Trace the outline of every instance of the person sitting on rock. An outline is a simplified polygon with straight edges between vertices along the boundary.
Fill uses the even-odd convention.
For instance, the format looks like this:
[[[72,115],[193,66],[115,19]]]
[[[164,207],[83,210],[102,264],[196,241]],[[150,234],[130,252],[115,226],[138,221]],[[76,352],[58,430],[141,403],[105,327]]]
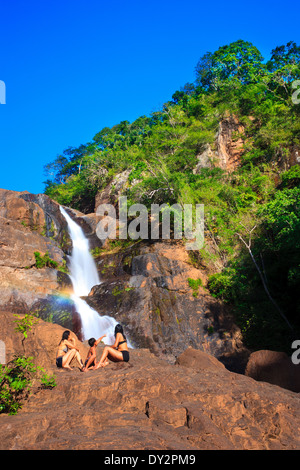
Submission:
[[[115,341],[114,345],[110,346],[105,346],[100,360],[98,364],[93,368],[98,370],[98,368],[107,366],[109,363],[108,358],[113,362],[129,362],[129,354],[126,337],[124,334],[122,326],[118,323],[115,328]]]
[[[88,352],[84,367],[81,369],[83,372],[87,372],[89,370],[94,369],[97,363],[96,362],[96,348],[99,343],[106,335],[106,333],[97,340],[94,338],[90,338],[88,341],[90,348]]]
[[[59,368],[63,368],[71,370],[70,364],[74,356],[82,369],[83,366],[83,362],[79,352],[79,349],[75,346],[75,342],[74,338],[70,337],[71,333],[67,329],[63,334],[60,342],[58,348],[56,359],[56,366]]]

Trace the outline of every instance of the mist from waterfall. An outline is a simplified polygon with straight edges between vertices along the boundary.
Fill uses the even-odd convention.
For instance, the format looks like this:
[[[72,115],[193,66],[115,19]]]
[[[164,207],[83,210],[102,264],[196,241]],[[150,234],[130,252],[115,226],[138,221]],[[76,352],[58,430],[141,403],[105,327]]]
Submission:
[[[98,312],[91,308],[81,297],[89,294],[93,286],[98,285],[101,283],[94,260],[89,250],[89,242],[82,229],[68,214],[63,207],[60,206],[60,211],[67,221],[69,233],[72,241],[72,252],[69,261],[70,278],[73,286],[73,292],[71,298],[75,305],[76,311],[80,316],[82,324],[82,332],[84,340],[93,337],[97,339],[104,334],[108,335],[102,340],[107,344],[113,344],[115,340],[114,335],[114,330],[117,323],[114,319],[108,316],[100,316]]]

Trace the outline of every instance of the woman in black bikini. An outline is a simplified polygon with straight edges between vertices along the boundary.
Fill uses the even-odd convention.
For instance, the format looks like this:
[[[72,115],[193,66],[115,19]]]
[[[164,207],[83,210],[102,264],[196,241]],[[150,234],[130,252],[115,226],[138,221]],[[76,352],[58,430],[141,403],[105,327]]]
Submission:
[[[58,347],[56,359],[56,366],[59,368],[63,368],[71,370],[70,363],[75,356],[81,368],[84,366],[80,355],[79,350],[75,345],[75,341],[70,335],[70,331],[66,330],[63,334],[60,342]]]
[[[109,364],[108,359],[114,362],[129,362],[129,352],[128,350],[126,336],[124,335],[122,326],[119,323],[115,328],[115,341],[114,345],[110,346],[105,346],[100,360],[95,369],[102,367],[104,367]]]

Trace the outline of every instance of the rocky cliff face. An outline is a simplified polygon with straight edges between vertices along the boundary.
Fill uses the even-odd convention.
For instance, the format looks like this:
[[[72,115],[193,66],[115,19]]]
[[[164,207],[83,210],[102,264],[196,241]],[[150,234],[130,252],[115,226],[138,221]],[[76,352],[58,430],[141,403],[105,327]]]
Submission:
[[[130,350],[130,363],[112,363],[104,369],[81,373],[74,362],[72,371],[59,370],[54,366],[57,346],[63,331],[62,327],[39,320],[30,333],[25,343],[26,353],[35,356],[37,363],[46,368],[49,373],[55,372],[58,386],[52,390],[33,389],[32,395],[16,416],[0,415],[0,450],[94,450],[98,449],[123,450],[224,450],[260,449],[268,450],[299,449],[299,439],[300,411],[298,394],[283,389],[227,370],[217,359],[201,351],[189,348],[178,357],[176,364],[171,364],[155,356],[145,349]],[[11,314],[0,313],[0,321],[8,336],[14,339],[8,347],[8,361],[14,352],[22,351],[21,336],[13,331]],[[83,358],[88,348],[77,340]],[[98,352],[99,357],[104,346],[99,345]]]
[[[248,354],[242,345],[240,332],[234,324],[229,312],[222,304],[211,297],[205,287],[206,282],[205,273],[193,267],[182,242],[174,241],[149,244],[142,241],[134,244],[130,247],[116,251],[107,252],[96,259],[102,283],[94,287],[85,301],[102,315],[112,316],[126,327],[126,330],[134,345],[139,348],[149,348],[151,352],[163,356],[165,360],[172,362],[189,346],[205,351],[217,357],[229,366],[241,369]],[[188,280],[200,281],[201,285],[193,289]]]

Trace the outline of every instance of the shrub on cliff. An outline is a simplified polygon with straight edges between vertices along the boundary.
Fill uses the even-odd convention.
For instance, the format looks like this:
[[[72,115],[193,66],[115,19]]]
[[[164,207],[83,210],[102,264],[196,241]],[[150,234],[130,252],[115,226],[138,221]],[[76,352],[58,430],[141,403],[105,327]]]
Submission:
[[[40,269],[44,267],[56,268],[58,267],[58,263],[51,259],[48,252],[46,252],[44,256],[40,256],[42,255],[40,253],[36,251],[34,254],[36,262],[36,264],[35,264],[38,269]]]
[[[16,357],[6,365],[0,364],[0,413],[16,414],[28,397],[35,381],[39,380],[40,387],[45,388],[52,388],[56,386],[55,377],[47,375],[44,369],[34,365],[32,357],[19,356],[21,357]]]
[[[300,181],[299,165],[295,164],[289,171],[284,168],[290,165],[291,156],[296,155],[300,147],[299,105],[293,102],[293,80],[300,80],[300,48],[292,41],[271,51],[271,59],[266,63],[257,48],[249,42],[239,40],[206,54],[199,60],[196,69],[196,81],[192,84],[187,84],[157,111],[148,116],[142,116],[133,122],[123,121],[111,128],[105,127],[86,145],[67,149],[45,168],[51,178],[47,182],[45,192],[62,204],[68,205],[87,213],[94,210],[95,193],[104,189],[114,176],[125,170],[130,170],[126,192],[129,204],[140,202],[149,207],[154,203],[205,204],[205,229],[207,245],[213,246],[213,250],[203,248],[198,256],[205,266],[205,259],[212,261],[220,272],[210,279],[209,284],[212,294],[233,305],[245,332],[259,331],[259,324],[264,325],[264,332],[272,331],[278,320],[270,305],[270,314],[266,320],[265,292],[257,272],[236,233],[241,225],[257,227],[253,239],[254,255],[269,283],[271,293],[287,317],[294,321],[294,325],[300,330],[299,310],[295,301],[300,278],[299,269],[298,217],[299,205],[291,202],[297,195],[283,191],[297,189]],[[218,168],[217,148],[221,122],[233,114],[244,129],[239,136],[232,135],[232,144],[242,140],[242,150],[238,166],[231,171]],[[279,341],[272,342],[272,334],[265,334],[259,347],[273,349]],[[209,163],[200,160],[208,146],[211,150]]]

